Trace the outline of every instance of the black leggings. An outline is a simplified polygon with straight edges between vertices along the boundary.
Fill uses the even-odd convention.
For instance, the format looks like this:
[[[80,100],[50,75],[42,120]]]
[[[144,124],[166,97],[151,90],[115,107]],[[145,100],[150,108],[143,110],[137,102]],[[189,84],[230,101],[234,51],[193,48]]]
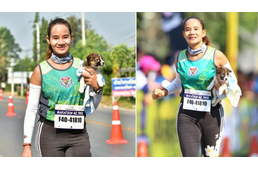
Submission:
[[[54,123],[49,121],[40,119],[38,122],[38,126],[37,131],[35,138],[35,148],[38,155],[44,157],[91,157],[91,150],[88,133],[87,134],[86,125],[84,130],[77,130],[55,129],[54,127]]]
[[[179,140],[181,152],[183,157],[199,157],[199,147],[201,143],[201,152],[203,157],[219,157],[219,150],[222,138],[222,134],[224,130],[224,112],[223,108],[219,103],[216,107],[212,107],[212,108],[210,113],[200,112],[195,111],[183,110],[183,106],[182,102],[179,106],[177,121],[177,132]]]

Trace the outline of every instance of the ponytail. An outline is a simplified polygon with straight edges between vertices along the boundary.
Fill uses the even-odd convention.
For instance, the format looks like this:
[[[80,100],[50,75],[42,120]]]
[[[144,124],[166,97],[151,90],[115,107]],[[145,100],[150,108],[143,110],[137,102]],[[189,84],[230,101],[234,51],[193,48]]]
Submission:
[[[213,46],[212,45],[209,38],[206,36],[205,35],[202,39],[205,44],[205,45],[209,46]]]
[[[46,60],[50,58],[52,54],[53,50],[50,44],[49,43],[48,47],[44,60]]]

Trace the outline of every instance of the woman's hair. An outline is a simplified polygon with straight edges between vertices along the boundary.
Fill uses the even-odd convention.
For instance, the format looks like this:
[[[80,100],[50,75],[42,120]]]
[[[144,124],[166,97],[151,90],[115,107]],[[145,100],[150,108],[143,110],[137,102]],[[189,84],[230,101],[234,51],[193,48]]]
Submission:
[[[59,18],[57,18],[55,19],[49,23],[47,30],[47,34],[50,40],[50,36],[51,32],[53,26],[57,24],[61,24],[67,26],[68,30],[69,28],[70,37],[72,33],[71,28],[71,26],[68,21],[64,20],[66,19]],[[45,60],[51,57],[53,50],[50,44],[49,43],[48,48],[45,56]]]
[[[185,23],[190,19],[195,19],[199,21],[202,27],[202,30],[206,29],[204,28],[204,24],[203,20],[198,17],[194,16],[192,16],[188,18],[183,21],[183,32],[185,28]],[[212,45],[208,37],[206,36],[205,35],[202,39],[205,44],[209,46],[213,46]]]

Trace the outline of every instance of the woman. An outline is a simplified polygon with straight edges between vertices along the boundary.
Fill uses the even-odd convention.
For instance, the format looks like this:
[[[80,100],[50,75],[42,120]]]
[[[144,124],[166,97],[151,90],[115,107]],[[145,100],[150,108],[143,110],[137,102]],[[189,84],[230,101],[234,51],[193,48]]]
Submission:
[[[181,51],[175,61],[176,71],[177,69],[176,79],[171,82],[166,88],[153,90],[153,99],[158,99],[181,90],[182,88],[181,97],[181,102],[178,109],[177,126],[177,130],[182,156],[187,157],[195,157],[199,156],[199,146],[201,143],[201,150],[202,156],[209,157],[219,157],[219,149],[222,138],[222,134],[224,129],[224,111],[222,105],[218,104],[214,107],[210,104],[213,97],[211,93],[207,88],[215,76],[216,67],[223,66],[232,69],[225,55],[220,51],[212,47],[209,39],[206,35],[206,32],[203,21],[197,17],[190,17],[183,21],[183,36],[188,44],[188,49]],[[215,84],[217,91],[220,85],[221,84]],[[232,73],[232,79],[236,80],[234,73]],[[223,94],[228,94],[225,90]],[[200,98],[202,99],[196,99],[196,97]]]
[[[30,80],[30,88],[29,99],[24,122],[24,148],[22,156],[25,157],[31,157],[31,142],[35,121],[37,111],[40,117],[38,122],[36,135],[35,138],[35,145],[37,153],[41,156],[63,157],[68,156],[91,156],[89,137],[87,131],[85,121],[85,114],[83,108],[85,93],[79,93],[79,83],[77,73],[81,60],[72,56],[69,52],[70,45],[73,39],[73,35],[71,31],[71,26],[66,20],[59,18],[50,22],[48,26],[46,39],[49,44],[45,59],[45,61],[41,62],[35,69]],[[102,91],[97,83],[95,71],[90,68],[85,68],[90,73],[82,73],[87,84],[93,87],[96,94],[92,100],[92,112],[96,109],[102,97]],[[69,109],[69,112],[62,110],[66,110]]]

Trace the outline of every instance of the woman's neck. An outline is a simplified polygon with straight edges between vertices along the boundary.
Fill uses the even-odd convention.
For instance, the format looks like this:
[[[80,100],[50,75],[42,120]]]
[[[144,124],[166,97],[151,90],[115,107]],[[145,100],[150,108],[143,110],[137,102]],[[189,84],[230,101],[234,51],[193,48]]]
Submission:
[[[188,44],[191,49],[195,50],[201,47],[203,43],[204,42],[201,42],[197,44],[190,44],[192,45]]]
[[[69,52],[68,52],[64,54],[58,54],[53,52],[53,54],[60,58],[63,58],[69,55]]]

